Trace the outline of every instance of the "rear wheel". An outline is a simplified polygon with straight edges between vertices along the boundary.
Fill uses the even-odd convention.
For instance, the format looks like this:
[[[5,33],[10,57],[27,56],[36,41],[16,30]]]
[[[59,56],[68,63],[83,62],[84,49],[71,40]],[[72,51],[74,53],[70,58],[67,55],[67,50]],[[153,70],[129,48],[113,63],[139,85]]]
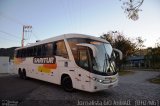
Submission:
[[[21,69],[19,67],[18,74],[21,79],[23,79],[23,73]]]
[[[23,71],[22,78],[26,80],[27,78],[25,69],[23,69]]]
[[[64,90],[68,92],[72,92],[73,90],[72,81],[70,77],[69,76],[65,76],[64,79],[63,77],[61,83]]]

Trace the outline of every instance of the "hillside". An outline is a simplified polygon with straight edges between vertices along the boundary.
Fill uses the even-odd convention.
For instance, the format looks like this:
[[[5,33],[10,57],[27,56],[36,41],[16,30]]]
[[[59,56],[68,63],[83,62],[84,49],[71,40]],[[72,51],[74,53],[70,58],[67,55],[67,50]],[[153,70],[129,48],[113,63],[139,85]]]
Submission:
[[[12,60],[14,55],[14,50],[19,47],[12,47],[10,48],[0,48],[0,56],[9,56]]]

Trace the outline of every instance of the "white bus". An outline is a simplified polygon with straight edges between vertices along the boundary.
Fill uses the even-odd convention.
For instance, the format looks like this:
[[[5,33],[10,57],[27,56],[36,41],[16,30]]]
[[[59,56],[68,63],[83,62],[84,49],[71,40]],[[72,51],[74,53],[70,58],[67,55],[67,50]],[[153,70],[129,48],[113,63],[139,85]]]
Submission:
[[[116,86],[118,82],[118,75],[116,67],[115,60],[114,50],[110,44],[110,43],[103,39],[87,35],[77,34],[66,34],[59,36],[40,41],[26,46],[25,47],[17,48],[15,51],[14,61],[15,65],[15,69],[20,78],[25,79],[28,77],[37,79],[49,82],[60,85],[67,91],[73,91],[74,88],[77,89],[90,92],[94,92],[110,88]],[[116,52],[117,50],[121,56],[121,53],[119,50],[115,49]]]

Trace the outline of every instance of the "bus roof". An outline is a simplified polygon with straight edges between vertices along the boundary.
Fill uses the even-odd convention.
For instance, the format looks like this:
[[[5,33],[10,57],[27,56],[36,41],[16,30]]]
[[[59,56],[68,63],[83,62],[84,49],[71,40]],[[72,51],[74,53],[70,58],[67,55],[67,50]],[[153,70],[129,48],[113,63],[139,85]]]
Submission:
[[[65,39],[70,38],[86,38],[95,40],[103,42],[109,43],[109,42],[103,39],[93,36],[82,34],[71,33],[69,34],[65,34],[54,37],[53,37],[43,40],[40,41],[35,43],[31,43],[30,45],[26,45],[26,46],[18,48],[16,50],[24,48],[26,48],[38,45],[47,43],[56,41]]]

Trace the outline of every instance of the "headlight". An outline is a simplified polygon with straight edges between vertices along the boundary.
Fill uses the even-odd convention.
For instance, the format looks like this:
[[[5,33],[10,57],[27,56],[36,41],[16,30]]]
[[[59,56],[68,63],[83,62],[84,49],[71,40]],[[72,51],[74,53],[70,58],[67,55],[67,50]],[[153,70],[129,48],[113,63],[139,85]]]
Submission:
[[[101,83],[104,81],[100,79],[97,81]]]
[[[96,77],[91,78],[95,81],[102,83],[103,81],[103,80],[95,78]]]
[[[91,78],[95,81],[100,82],[98,83],[108,84],[116,81],[116,78],[110,78],[110,77],[105,79],[105,80],[94,78],[96,77]]]

